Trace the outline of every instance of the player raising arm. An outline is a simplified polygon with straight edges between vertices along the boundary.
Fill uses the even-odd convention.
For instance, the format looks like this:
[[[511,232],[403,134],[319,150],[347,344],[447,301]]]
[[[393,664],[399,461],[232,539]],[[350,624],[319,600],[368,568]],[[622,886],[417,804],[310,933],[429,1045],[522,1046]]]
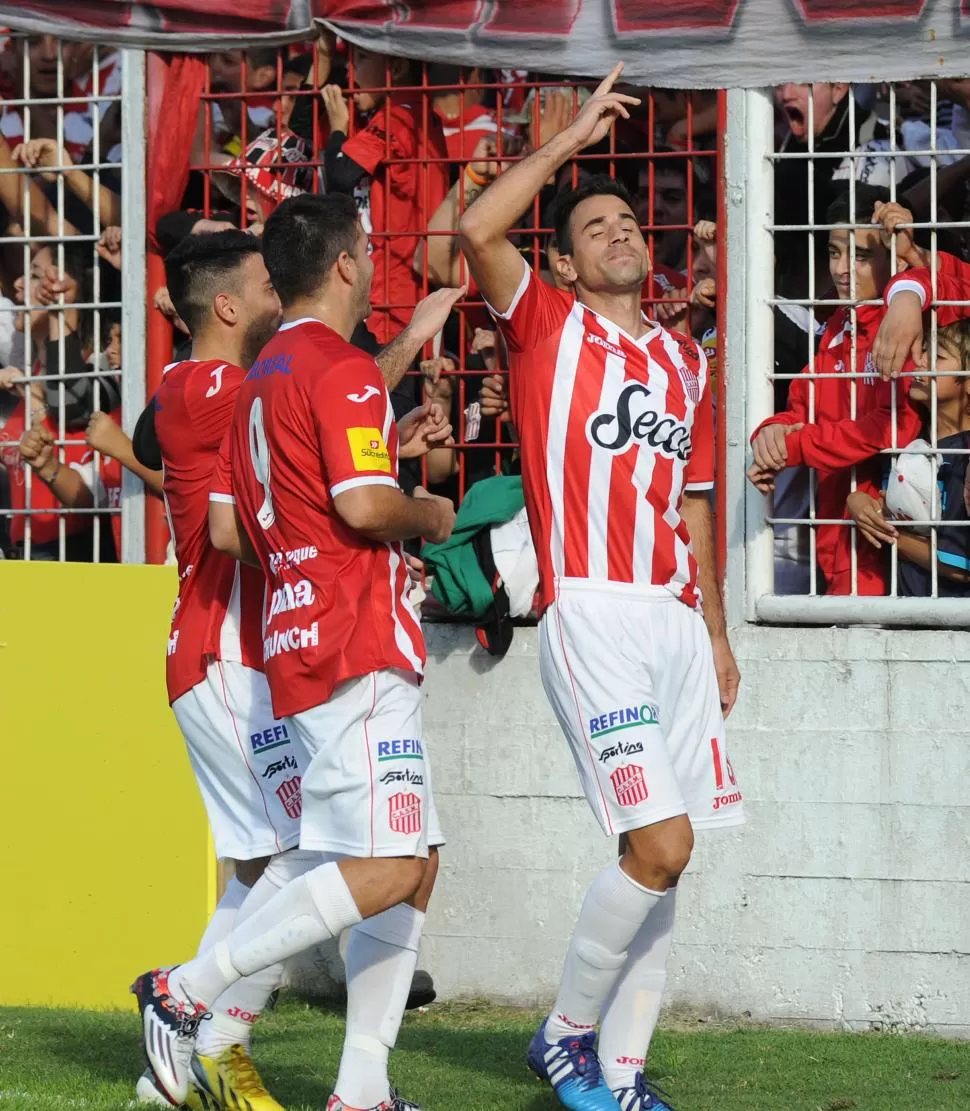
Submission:
[[[726,749],[723,719],[734,704],[740,679],[725,630],[716,570],[709,492],[713,485],[713,413],[707,359],[695,344],[643,316],[642,294],[651,261],[629,196],[617,182],[596,177],[556,201],[556,270],[566,290],[545,285],[531,272],[507,236],[548,179],[583,148],[602,139],[637,100],[612,90],[622,68],[618,65],[564,131],[500,176],[464,214],[459,233],[470,271],[499,322],[509,350],[511,415],[520,434],[525,498],[540,569],[540,669],[545,690],[569,742],[588,801],[606,834],[623,836],[621,859],[594,879],[580,912],[554,1009],[531,1040],[528,1063],[568,1108],[584,1111],[665,1111],[667,1105],[641,1072],[659,1012],[673,927],[676,884],[691,855],[694,828],[732,826],[742,821],[741,798]]]

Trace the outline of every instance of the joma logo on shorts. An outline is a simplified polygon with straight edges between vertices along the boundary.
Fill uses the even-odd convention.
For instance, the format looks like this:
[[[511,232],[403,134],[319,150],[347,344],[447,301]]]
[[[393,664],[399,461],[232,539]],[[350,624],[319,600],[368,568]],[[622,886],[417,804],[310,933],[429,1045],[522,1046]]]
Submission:
[[[598,737],[621,730],[643,726],[659,725],[659,712],[657,708],[648,704],[617,709],[593,718],[589,720],[589,732],[591,737]]]
[[[423,760],[423,749],[422,742],[418,739],[401,739],[390,741],[378,741],[378,761],[382,762],[402,759]]]
[[[718,810],[719,808],[739,803],[743,800],[742,792],[738,791],[728,794],[714,797],[713,802],[713,809]]]

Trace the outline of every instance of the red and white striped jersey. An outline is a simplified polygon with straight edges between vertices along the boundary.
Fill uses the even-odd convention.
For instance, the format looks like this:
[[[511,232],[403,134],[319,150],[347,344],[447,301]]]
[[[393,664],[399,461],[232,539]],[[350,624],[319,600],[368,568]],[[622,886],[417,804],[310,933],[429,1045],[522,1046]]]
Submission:
[[[211,660],[235,661],[262,671],[262,631],[265,582],[260,570],[244,566],[211,547],[208,526],[209,490],[220,447],[228,431],[238,392],[247,372],[233,364],[208,360],[189,360],[170,365],[154,398],[155,429],[164,464],[164,498],[177,558],[180,585],[167,648],[166,673],[170,703],[203,680]]]
[[[510,352],[510,396],[513,419],[520,436],[525,498],[540,570],[540,613],[554,600],[557,579],[574,578],[665,588],[691,607],[698,605],[697,569],[680,507],[684,491],[712,488],[714,459],[713,410],[706,356],[692,340],[654,325],[638,340],[567,293],[549,287],[527,268],[507,313],[496,315]]]
[[[263,644],[264,664],[276,716],[291,715],[324,703],[340,683],[378,670],[399,669],[423,675],[426,651],[419,620],[409,601],[410,580],[401,544],[376,543],[348,526],[338,514],[333,501],[341,492],[366,485],[398,486],[398,435],[391,402],[376,362],[320,321],[308,318],[285,324],[263,350],[240,389],[227,452],[222,453],[211,497],[225,501],[226,469],[231,472],[231,488],[241,521],[257,552],[271,592]]]

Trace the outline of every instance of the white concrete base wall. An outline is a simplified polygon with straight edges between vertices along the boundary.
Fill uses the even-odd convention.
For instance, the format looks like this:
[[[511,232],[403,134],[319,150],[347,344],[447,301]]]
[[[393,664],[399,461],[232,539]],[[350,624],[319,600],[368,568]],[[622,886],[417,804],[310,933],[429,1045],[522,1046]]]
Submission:
[[[729,728],[732,760],[746,798],[748,824],[738,832],[702,835],[682,887],[669,990],[670,1002],[767,1021],[928,1030],[970,1035],[970,665],[970,633],[747,627],[733,637],[743,677],[742,694]],[[469,628],[430,626],[425,718],[438,804],[449,840],[420,963],[433,973],[442,998],[481,995],[524,1003],[547,1002],[555,993],[563,954],[586,884],[614,851],[585,806],[568,750],[539,685],[536,630],[518,629],[508,657],[496,663],[481,650]]]

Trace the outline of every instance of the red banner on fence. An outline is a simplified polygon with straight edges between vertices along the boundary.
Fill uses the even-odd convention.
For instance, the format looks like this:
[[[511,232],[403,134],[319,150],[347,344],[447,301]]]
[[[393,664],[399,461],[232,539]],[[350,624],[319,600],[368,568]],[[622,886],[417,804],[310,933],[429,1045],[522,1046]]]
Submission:
[[[825,79],[863,81],[965,76],[970,70],[966,49],[970,28],[968,0],[737,0],[481,0],[246,0],[160,0],[150,6],[114,0],[81,0],[66,6],[62,0],[0,0],[0,22],[18,29],[183,51],[227,48],[245,42],[270,44],[308,35],[315,21],[325,21],[343,36],[382,52],[472,65],[585,75],[603,74],[621,57],[631,81],[669,87],[733,87]]]

